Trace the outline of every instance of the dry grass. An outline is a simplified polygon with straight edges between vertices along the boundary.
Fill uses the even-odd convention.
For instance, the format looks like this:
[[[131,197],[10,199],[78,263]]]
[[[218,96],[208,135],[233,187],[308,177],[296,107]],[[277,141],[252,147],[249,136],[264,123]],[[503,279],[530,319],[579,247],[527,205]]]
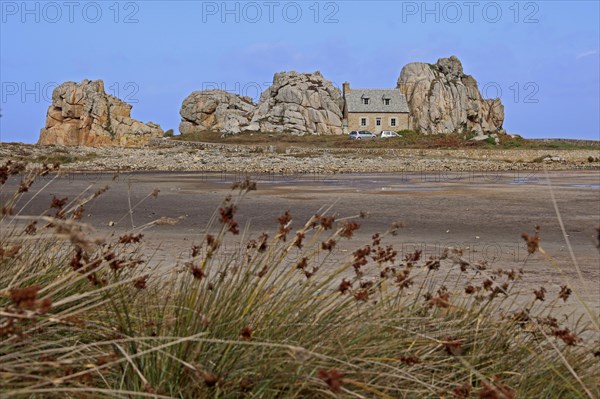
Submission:
[[[366,140],[349,140],[346,135],[337,136],[329,135],[310,135],[300,136],[283,133],[268,133],[246,132],[236,135],[222,136],[219,132],[207,131],[198,133],[175,136],[174,140],[214,143],[222,143],[248,145],[274,145],[284,149],[291,146],[298,147],[341,148],[370,148],[377,149],[400,148],[429,149],[452,149],[469,148],[510,149],[514,148],[525,149],[579,149],[600,150],[600,145],[581,145],[557,140],[548,142],[524,139],[518,136],[512,137],[506,134],[499,134],[500,144],[496,145],[491,142],[481,141],[477,142],[469,140],[474,136],[474,133],[456,133],[433,135],[422,134],[408,130],[398,132],[403,137],[397,138]]]
[[[422,259],[419,251],[402,258],[385,242],[398,229],[397,225],[361,244],[348,260],[326,264],[328,252],[341,240],[351,240],[362,215],[340,218],[324,210],[302,225],[293,220],[293,212],[283,212],[276,222],[276,234],[248,238],[235,221],[238,203],[257,186],[248,181],[239,183],[211,219],[204,241],[191,247],[187,261],[159,269],[149,267],[143,246],[143,229],[177,221],[159,219],[106,242],[97,241],[80,219],[86,204],[97,199],[105,189],[73,199],[54,198],[45,215],[24,217],[13,207],[21,193],[16,193],[3,204],[0,262],[0,395],[4,398],[122,398],[139,397],[172,398],[212,397],[227,398],[376,398],[428,397],[465,398],[598,398],[598,316],[558,322],[551,314],[555,302],[570,300],[571,288],[565,285],[558,298],[547,298],[545,290],[519,291],[522,271],[489,269],[485,263],[471,264],[462,259],[460,249],[449,249],[439,258]],[[228,235],[238,235],[247,245],[232,255],[219,256],[222,244]],[[533,257],[542,250],[537,233],[523,236]],[[0,177],[13,178],[24,169],[16,163],[0,167]],[[19,191],[26,192],[38,173],[54,173],[47,168],[25,177]],[[302,254],[291,259],[292,249]]]

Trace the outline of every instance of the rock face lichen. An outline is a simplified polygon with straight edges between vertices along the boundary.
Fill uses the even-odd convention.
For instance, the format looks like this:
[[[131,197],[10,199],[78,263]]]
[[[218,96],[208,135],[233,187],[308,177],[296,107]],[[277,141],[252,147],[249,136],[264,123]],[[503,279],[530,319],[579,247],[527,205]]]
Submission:
[[[85,80],[80,83],[66,82],[55,88],[52,95],[52,103],[48,109],[45,128],[41,130],[40,138],[38,144],[45,145],[49,144],[73,146],[79,145],[88,146],[137,146],[145,144],[152,138],[162,137],[163,131],[158,124],[150,123],[145,124],[130,117],[132,106],[105,92],[103,80]]]
[[[418,63],[407,64],[402,70],[397,82],[397,86],[406,97],[410,110],[410,129],[428,133],[473,132],[482,133],[497,132],[501,130],[504,120],[504,107],[499,99],[483,99],[476,81],[472,76],[464,74],[462,65],[458,57],[452,56],[448,58],[440,58],[436,64]]]

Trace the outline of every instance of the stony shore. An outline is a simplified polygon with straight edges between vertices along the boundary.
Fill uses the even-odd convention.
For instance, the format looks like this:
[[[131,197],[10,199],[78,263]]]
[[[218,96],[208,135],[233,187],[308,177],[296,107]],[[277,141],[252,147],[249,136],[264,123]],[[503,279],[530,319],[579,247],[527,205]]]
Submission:
[[[262,173],[389,173],[411,171],[457,171],[492,170],[497,171],[538,170],[544,168],[550,170],[600,170],[600,151],[596,150],[466,149],[349,149],[317,148],[270,145],[241,145],[186,142],[158,139],[147,146],[136,148],[39,146],[19,143],[0,143],[0,163],[10,159],[29,161],[31,166],[44,162],[60,162],[62,170],[79,171],[188,171]]]

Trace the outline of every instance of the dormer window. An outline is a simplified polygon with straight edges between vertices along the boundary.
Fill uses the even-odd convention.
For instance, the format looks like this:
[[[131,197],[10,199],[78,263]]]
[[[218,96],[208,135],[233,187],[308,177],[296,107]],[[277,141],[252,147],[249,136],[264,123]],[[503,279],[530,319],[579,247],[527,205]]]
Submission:
[[[384,104],[385,105],[390,105],[390,99],[386,98],[384,100],[383,98]]]
[[[368,105],[369,103],[369,99],[368,97],[364,97],[363,96],[362,101],[364,105]]]

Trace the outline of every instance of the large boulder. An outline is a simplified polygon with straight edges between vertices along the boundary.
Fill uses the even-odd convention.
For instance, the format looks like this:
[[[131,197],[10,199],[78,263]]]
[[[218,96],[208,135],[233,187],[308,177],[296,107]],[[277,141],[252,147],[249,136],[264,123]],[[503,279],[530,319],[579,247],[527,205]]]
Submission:
[[[341,92],[331,82],[324,79],[320,72],[308,73],[298,73],[293,71],[276,73],[273,79],[273,84],[261,95],[258,107],[251,122],[258,125],[261,131],[274,132],[285,132],[299,135],[310,134],[342,134],[343,100]]]
[[[208,90],[204,91],[195,91],[184,99],[180,112],[182,118],[179,129],[182,134],[195,133],[205,131],[216,131],[232,134],[241,132],[241,130],[249,130],[248,126],[256,107],[251,98],[245,96],[241,96],[221,90]]]
[[[480,133],[496,132],[501,131],[504,119],[504,107],[499,99],[483,99],[480,92],[476,81],[472,76],[464,74],[462,65],[458,57],[452,56],[448,58],[440,58],[436,64],[418,63],[409,63],[402,70],[397,82],[397,86],[405,96],[408,102],[410,110],[410,125],[412,129],[427,133],[444,133],[474,131]]]
[[[66,82],[55,88],[52,95],[52,103],[48,109],[45,128],[41,129],[40,138],[37,144],[44,145],[53,144],[71,146],[137,146],[146,144],[151,138],[162,137],[164,132],[159,125],[152,123],[145,124],[130,117],[131,109],[130,105],[111,95],[105,93],[103,80],[85,80],[80,83]]]
[[[250,98],[219,90],[197,91],[188,96],[183,102],[180,114],[182,118],[179,130],[183,134],[206,131],[216,131],[226,134],[235,134],[245,131],[257,131],[281,133],[285,132],[299,135],[310,134],[342,134],[342,121],[343,99],[340,91],[330,82],[324,79],[320,72],[311,73],[282,72],[275,74],[272,86],[262,93],[258,104],[254,104]]]

